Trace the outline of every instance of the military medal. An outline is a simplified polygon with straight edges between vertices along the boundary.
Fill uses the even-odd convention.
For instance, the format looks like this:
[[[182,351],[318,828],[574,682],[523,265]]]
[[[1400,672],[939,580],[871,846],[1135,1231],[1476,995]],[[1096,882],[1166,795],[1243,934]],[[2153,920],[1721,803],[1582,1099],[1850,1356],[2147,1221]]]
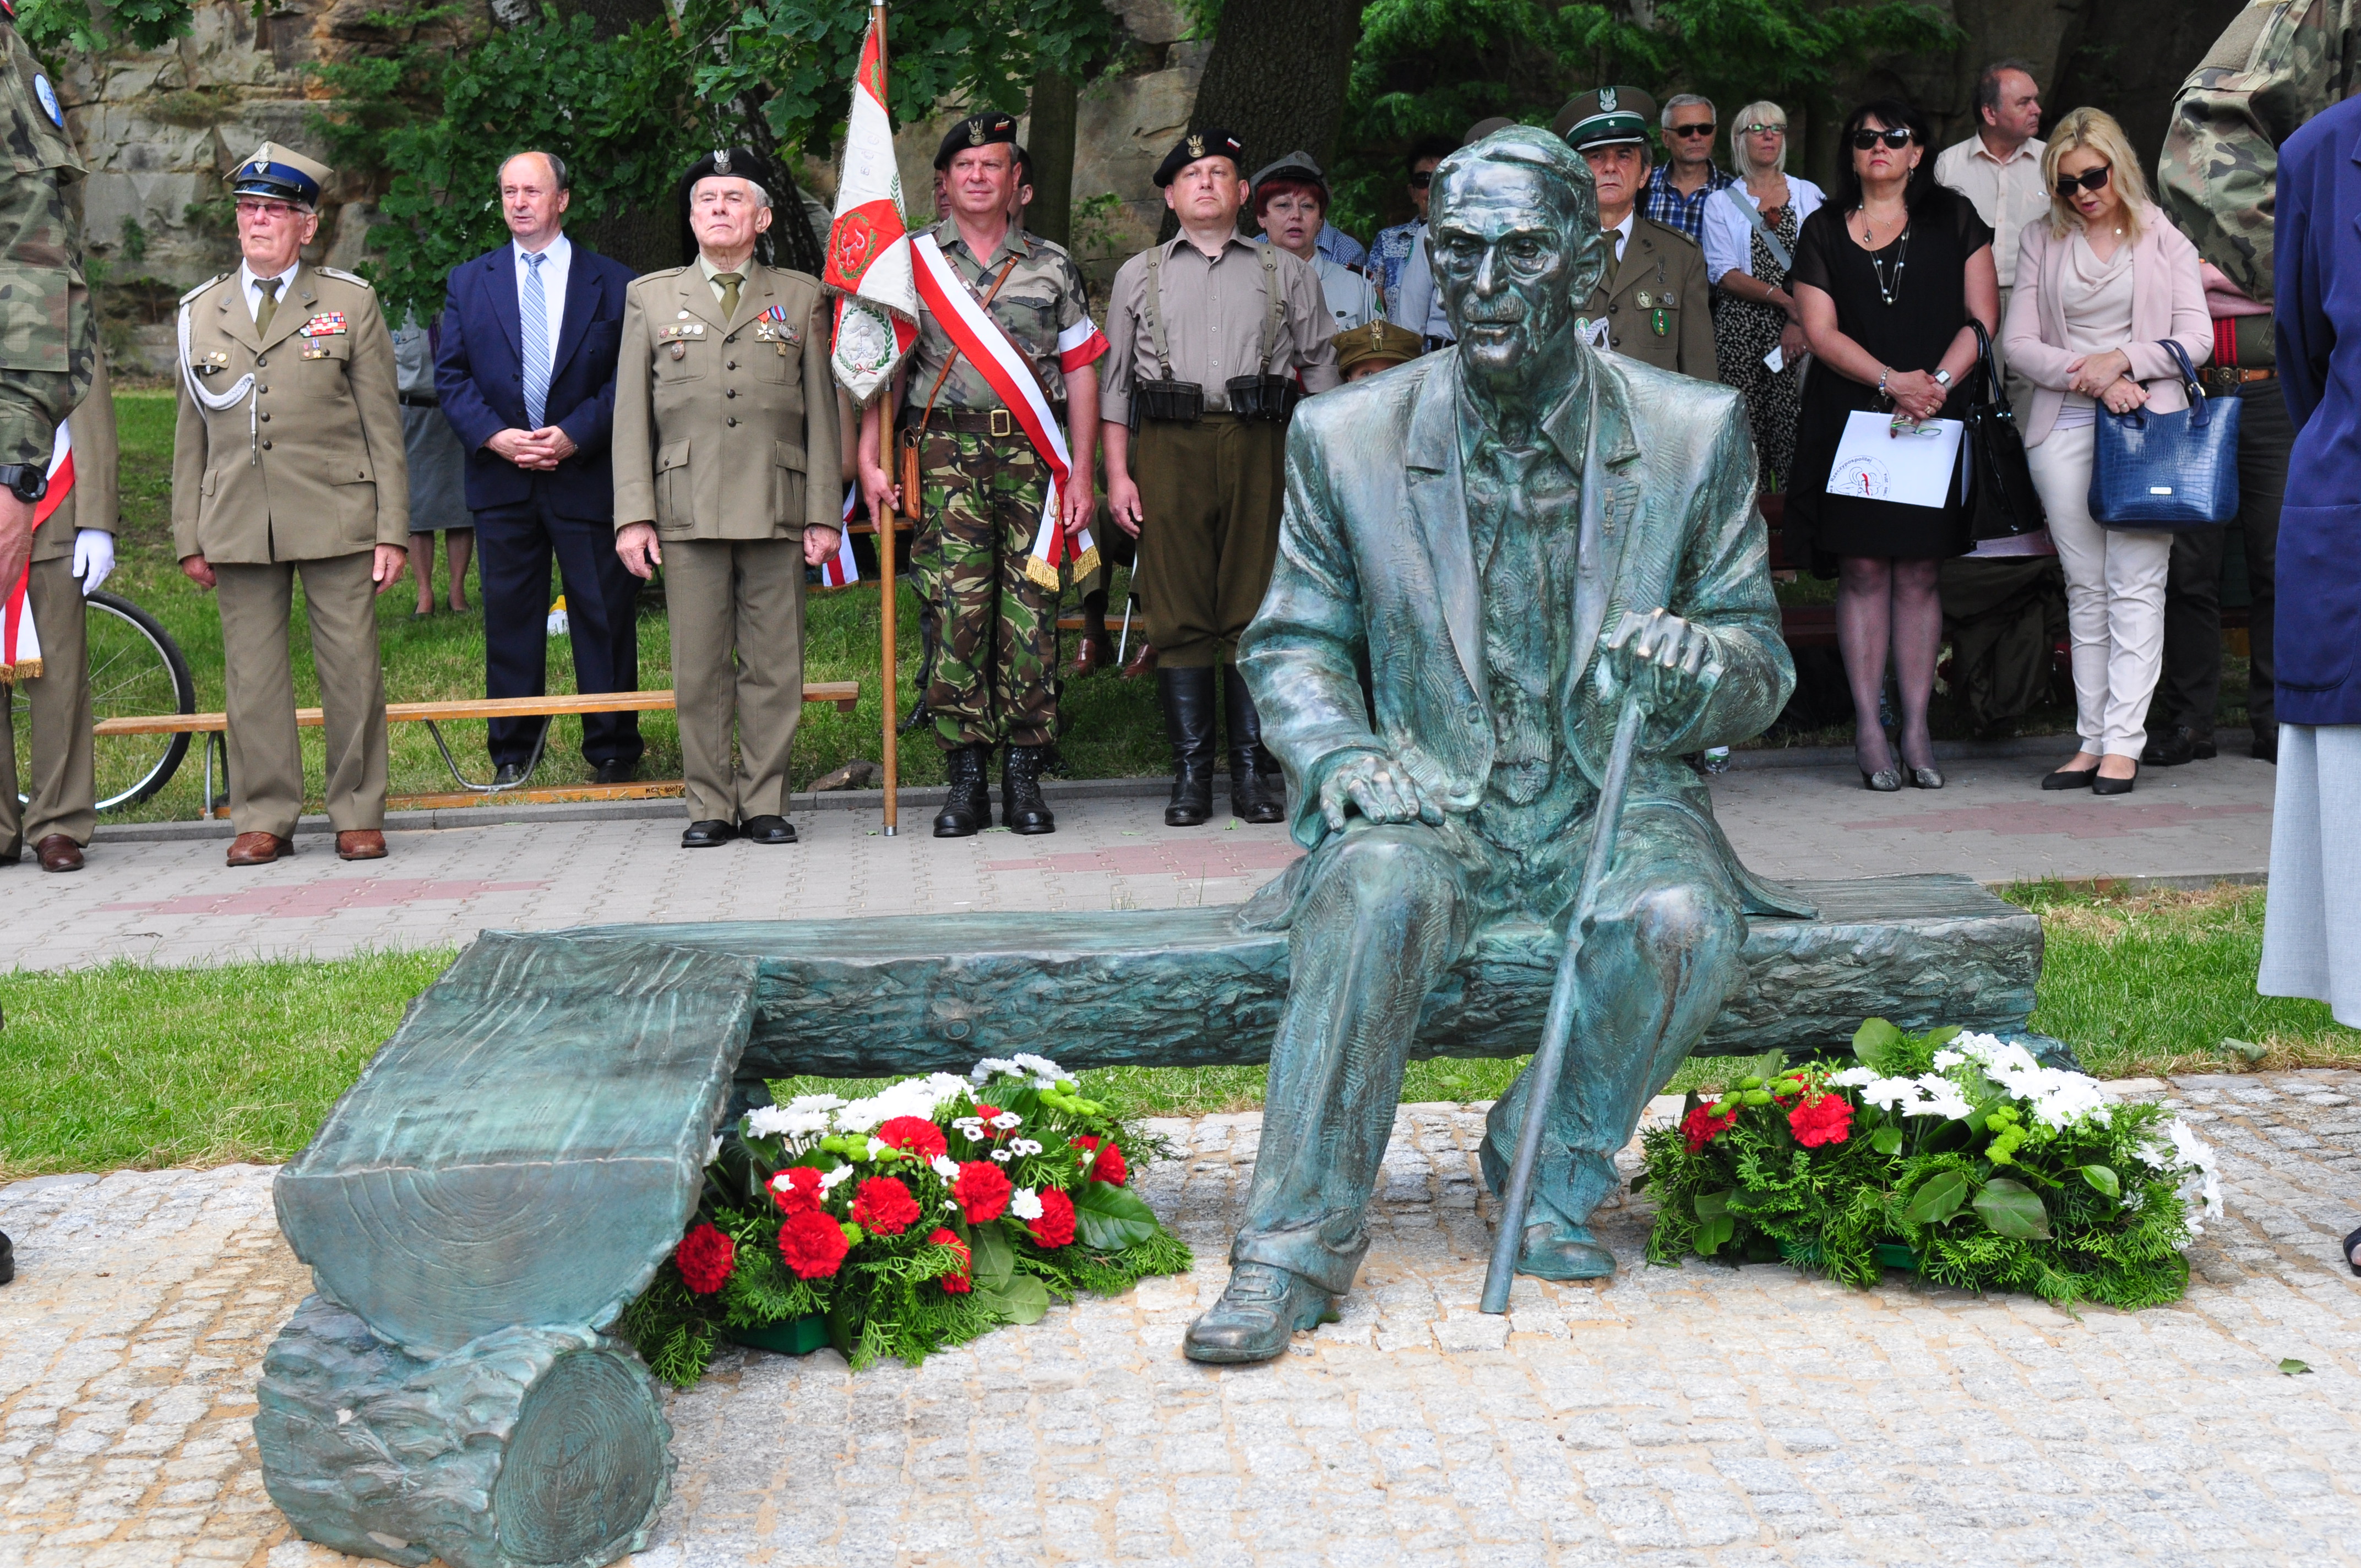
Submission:
[[[300,335],[315,338],[323,336],[346,334],[347,331],[346,313],[341,312],[316,313],[298,330]]]
[[[1669,324],[1667,312],[1659,307],[1652,313],[1652,328],[1655,334],[1661,337],[1668,335]]]
[[[670,355],[675,360],[679,360],[685,357],[686,350],[685,343],[675,340],[670,344]]]
[[[1649,291],[1642,290],[1635,294],[1635,302],[1638,307],[1642,310],[1649,310],[1654,302]]]

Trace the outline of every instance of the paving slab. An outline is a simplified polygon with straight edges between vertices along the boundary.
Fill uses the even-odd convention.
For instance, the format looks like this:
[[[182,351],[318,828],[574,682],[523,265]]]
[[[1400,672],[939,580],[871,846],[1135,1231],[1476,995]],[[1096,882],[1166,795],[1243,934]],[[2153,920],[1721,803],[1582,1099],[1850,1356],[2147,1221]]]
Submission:
[[[1376,1243],[1343,1315],[1263,1367],[1202,1369],[1178,1354],[1186,1321],[1218,1293],[1261,1125],[1254,1113],[1158,1122],[1176,1154],[1144,1169],[1141,1190],[1198,1251],[1192,1273],[1070,1306],[909,1368],[893,1363],[856,1375],[830,1350],[799,1359],[730,1351],[698,1388],[668,1399],[681,1465],[676,1492],[637,1568],[897,1568],[1136,1563],[1280,1568],[1374,1564],[1652,1564],[1663,1568],[2031,1563],[2240,1565],[2361,1563],[2361,1286],[2338,1261],[2337,1241],[2361,1211],[2361,1071],[2326,1070],[2125,1082],[2116,1091],[2169,1099],[2220,1149],[2229,1212],[2196,1246],[2188,1297],[2137,1314],[1916,1288],[1898,1274],[1867,1292],[1806,1278],[1781,1266],[1645,1267],[1645,1198],[1603,1216],[1622,1272],[1602,1285],[1518,1284],[1506,1320],[1476,1312],[1492,1210],[1473,1167],[1484,1105],[1413,1104],[1399,1114],[1372,1222]],[[0,1226],[18,1238],[20,1279],[0,1290],[0,1568],[365,1568],[359,1562],[291,1538],[261,1489],[249,1420],[262,1350],[310,1286],[274,1229],[266,1168],[49,1178],[0,1189]]]
[[[0,870],[18,967],[52,970],[121,959],[168,963],[462,945],[484,928],[546,929],[588,923],[762,919],[1006,910],[1169,908],[1238,902],[1298,854],[1282,828],[1216,821],[1195,829],[1165,827],[1160,798],[1137,794],[1137,781],[1111,781],[1104,795],[1080,789],[1060,800],[1058,832],[1022,839],[999,828],[965,839],[933,839],[929,808],[907,808],[899,836],[882,837],[874,815],[830,807],[797,811],[797,846],[680,850],[678,817],[594,817],[524,806],[390,833],[389,860],[342,863],[323,836],[303,836],[298,854],[271,867],[229,870],[214,838],[97,839],[83,872],[44,876],[29,861]],[[2037,791],[2048,757],[1976,758],[1948,763],[1945,790],[1871,794],[1849,766],[1739,768],[1712,781],[1717,813],[1748,863],[1768,876],[1813,878],[1955,871],[1993,883],[2045,878],[2202,881],[2260,878],[2268,867],[2273,768],[2229,755],[2151,774],[2134,795],[2109,799]]]

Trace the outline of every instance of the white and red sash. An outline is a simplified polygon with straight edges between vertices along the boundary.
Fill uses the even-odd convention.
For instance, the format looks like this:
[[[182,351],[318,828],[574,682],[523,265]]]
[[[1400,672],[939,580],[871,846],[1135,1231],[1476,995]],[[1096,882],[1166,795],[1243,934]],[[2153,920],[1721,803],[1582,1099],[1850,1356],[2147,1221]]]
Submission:
[[[832,588],[852,586],[861,581],[853,549],[850,525],[858,492],[858,487],[848,487],[840,520],[840,546],[836,554],[819,567],[822,586]]]
[[[39,676],[43,668],[41,651],[28,597],[30,565],[10,587],[4,604],[0,604],[0,685]],[[61,422],[58,429],[47,474],[49,486],[42,500],[36,504],[33,527],[38,531],[72,489],[74,474],[69,425]]]
[[[1077,577],[1097,571],[1098,554],[1087,528],[1071,545],[1059,521],[1059,500],[1070,480],[1071,458],[1066,441],[1035,375],[1014,343],[986,313],[944,257],[932,233],[920,233],[913,237],[914,274],[920,301],[1010,411],[1051,474],[1035,541],[1026,566],[1027,576],[1052,592],[1060,583],[1060,565],[1071,556]],[[1077,352],[1088,349],[1088,338],[1071,346]],[[1060,336],[1061,365],[1070,347]]]

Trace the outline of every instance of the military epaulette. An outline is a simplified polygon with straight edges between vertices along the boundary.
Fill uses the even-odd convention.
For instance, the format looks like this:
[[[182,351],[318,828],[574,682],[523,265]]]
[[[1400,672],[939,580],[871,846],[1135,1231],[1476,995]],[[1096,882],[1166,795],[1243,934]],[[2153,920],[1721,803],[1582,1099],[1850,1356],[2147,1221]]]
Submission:
[[[222,272],[190,290],[181,296],[178,303],[188,304],[231,276],[231,272]]]
[[[318,275],[357,285],[365,289],[374,288],[369,280],[357,274],[342,269],[322,266],[313,269]]]
[[[670,279],[691,270],[690,266],[680,266],[673,268],[654,270],[639,275],[633,281],[638,284]]]

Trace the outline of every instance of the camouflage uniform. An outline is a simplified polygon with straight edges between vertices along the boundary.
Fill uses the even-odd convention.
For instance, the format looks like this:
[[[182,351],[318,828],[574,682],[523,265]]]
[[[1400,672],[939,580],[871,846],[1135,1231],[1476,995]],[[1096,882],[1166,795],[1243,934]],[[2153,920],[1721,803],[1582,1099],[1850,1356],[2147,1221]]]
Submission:
[[[0,188],[0,464],[47,465],[58,426],[88,392],[96,350],[95,324],[82,273],[80,226],[70,202],[70,190],[86,172],[64,127],[54,88],[12,25],[0,17],[7,60],[0,73],[0,117],[4,115],[10,164]]]
[[[922,530],[911,563],[919,591],[939,612],[943,642],[926,698],[945,750],[972,745],[1049,746],[1055,739],[1056,594],[1031,579],[1025,570],[1039,521],[1049,471],[984,377],[962,356],[944,373],[954,345],[931,313],[922,314],[900,426],[915,434],[931,395],[934,424],[920,435]],[[1052,407],[1063,417],[1066,369],[1094,361],[1103,345],[1080,359],[1069,349],[1061,366],[1060,337],[1090,333],[1085,282],[1067,251],[1053,243],[1013,226],[988,261],[978,262],[948,219],[933,232],[949,264],[980,301],[1010,267],[988,313],[1027,356]]]

